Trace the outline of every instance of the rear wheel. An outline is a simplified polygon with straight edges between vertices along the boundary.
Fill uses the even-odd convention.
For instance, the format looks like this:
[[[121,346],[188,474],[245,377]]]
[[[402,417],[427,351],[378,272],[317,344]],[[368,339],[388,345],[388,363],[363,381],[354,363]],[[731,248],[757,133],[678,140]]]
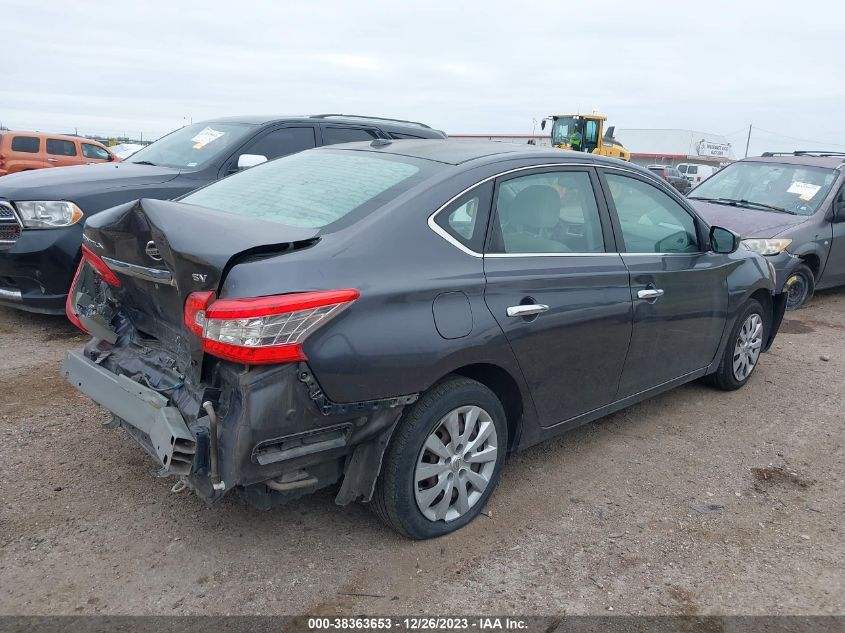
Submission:
[[[496,485],[506,452],[507,442],[507,426],[503,408],[495,394],[482,384],[466,378],[455,378],[439,384],[426,393],[401,419],[386,453],[382,469],[372,502],[373,511],[389,526],[406,536],[416,539],[437,537],[458,529],[473,520],[481,511]]]
[[[761,305],[756,299],[749,299],[736,321],[718,369],[715,373],[708,377],[711,384],[722,390],[734,390],[740,388],[748,381],[756,366],[765,340],[766,328],[764,313]]]
[[[789,276],[784,285],[784,290],[787,294],[787,310],[794,310],[805,304],[814,295],[815,283],[814,276],[811,269],[804,264],[800,264]]]

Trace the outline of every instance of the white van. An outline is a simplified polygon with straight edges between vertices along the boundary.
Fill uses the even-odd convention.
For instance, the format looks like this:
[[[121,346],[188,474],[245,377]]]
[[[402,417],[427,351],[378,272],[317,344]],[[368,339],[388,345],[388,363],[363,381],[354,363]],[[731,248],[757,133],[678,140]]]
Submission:
[[[707,165],[698,164],[680,163],[677,167],[680,172],[687,180],[695,185],[699,183],[718,171],[718,167]]]

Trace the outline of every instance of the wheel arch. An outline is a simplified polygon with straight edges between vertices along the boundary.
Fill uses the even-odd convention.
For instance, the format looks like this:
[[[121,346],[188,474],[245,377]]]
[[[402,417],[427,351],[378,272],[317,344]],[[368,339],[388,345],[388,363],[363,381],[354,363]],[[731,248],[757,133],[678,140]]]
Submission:
[[[517,381],[506,369],[491,363],[482,362],[462,366],[452,371],[449,375],[459,375],[476,381],[484,385],[492,391],[500,401],[505,411],[508,430],[508,452],[513,451],[518,445],[525,413],[525,399]]]

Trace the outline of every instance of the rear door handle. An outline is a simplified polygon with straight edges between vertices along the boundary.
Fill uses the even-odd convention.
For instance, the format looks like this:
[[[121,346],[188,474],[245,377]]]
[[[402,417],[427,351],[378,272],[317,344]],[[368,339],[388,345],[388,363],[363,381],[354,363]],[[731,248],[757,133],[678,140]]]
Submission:
[[[511,306],[507,308],[507,317],[526,317],[540,314],[549,310],[549,306],[542,304],[522,304],[515,306]]]
[[[652,288],[644,289],[638,291],[637,295],[639,299],[652,300],[656,299],[664,295],[664,290],[660,289]]]
[[[48,158],[47,161],[50,162],[58,162],[58,159],[52,158]]]

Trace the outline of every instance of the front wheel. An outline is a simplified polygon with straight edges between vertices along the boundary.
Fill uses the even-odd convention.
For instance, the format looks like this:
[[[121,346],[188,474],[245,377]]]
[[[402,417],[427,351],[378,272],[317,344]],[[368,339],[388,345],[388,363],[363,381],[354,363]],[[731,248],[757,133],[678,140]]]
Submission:
[[[763,309],[760,303],[754,299],[750,299],[738,316],[717,371],[708,377],[711,384],[722,390],[734,390],[740,388],[748,381],[756,366],[765,341],[766,327]]]
[[[389,526],[405,536],[416,539],[432,538],[452,532],[469,523],[480,513],[496,485],[507,450],[507,425],[503,407],[494,393],[482,384],[466,378],[457,377],[436,385],[403,415],[387,450],[372,502],[373,511]]]
[[[804,264],[800,264],[789,276],[785,282],[784,286],[784,290],[787,294],[787,310],[794,310],[804,305],[813,296],[815,288],[815,283],[814,276],[810,268]]]

